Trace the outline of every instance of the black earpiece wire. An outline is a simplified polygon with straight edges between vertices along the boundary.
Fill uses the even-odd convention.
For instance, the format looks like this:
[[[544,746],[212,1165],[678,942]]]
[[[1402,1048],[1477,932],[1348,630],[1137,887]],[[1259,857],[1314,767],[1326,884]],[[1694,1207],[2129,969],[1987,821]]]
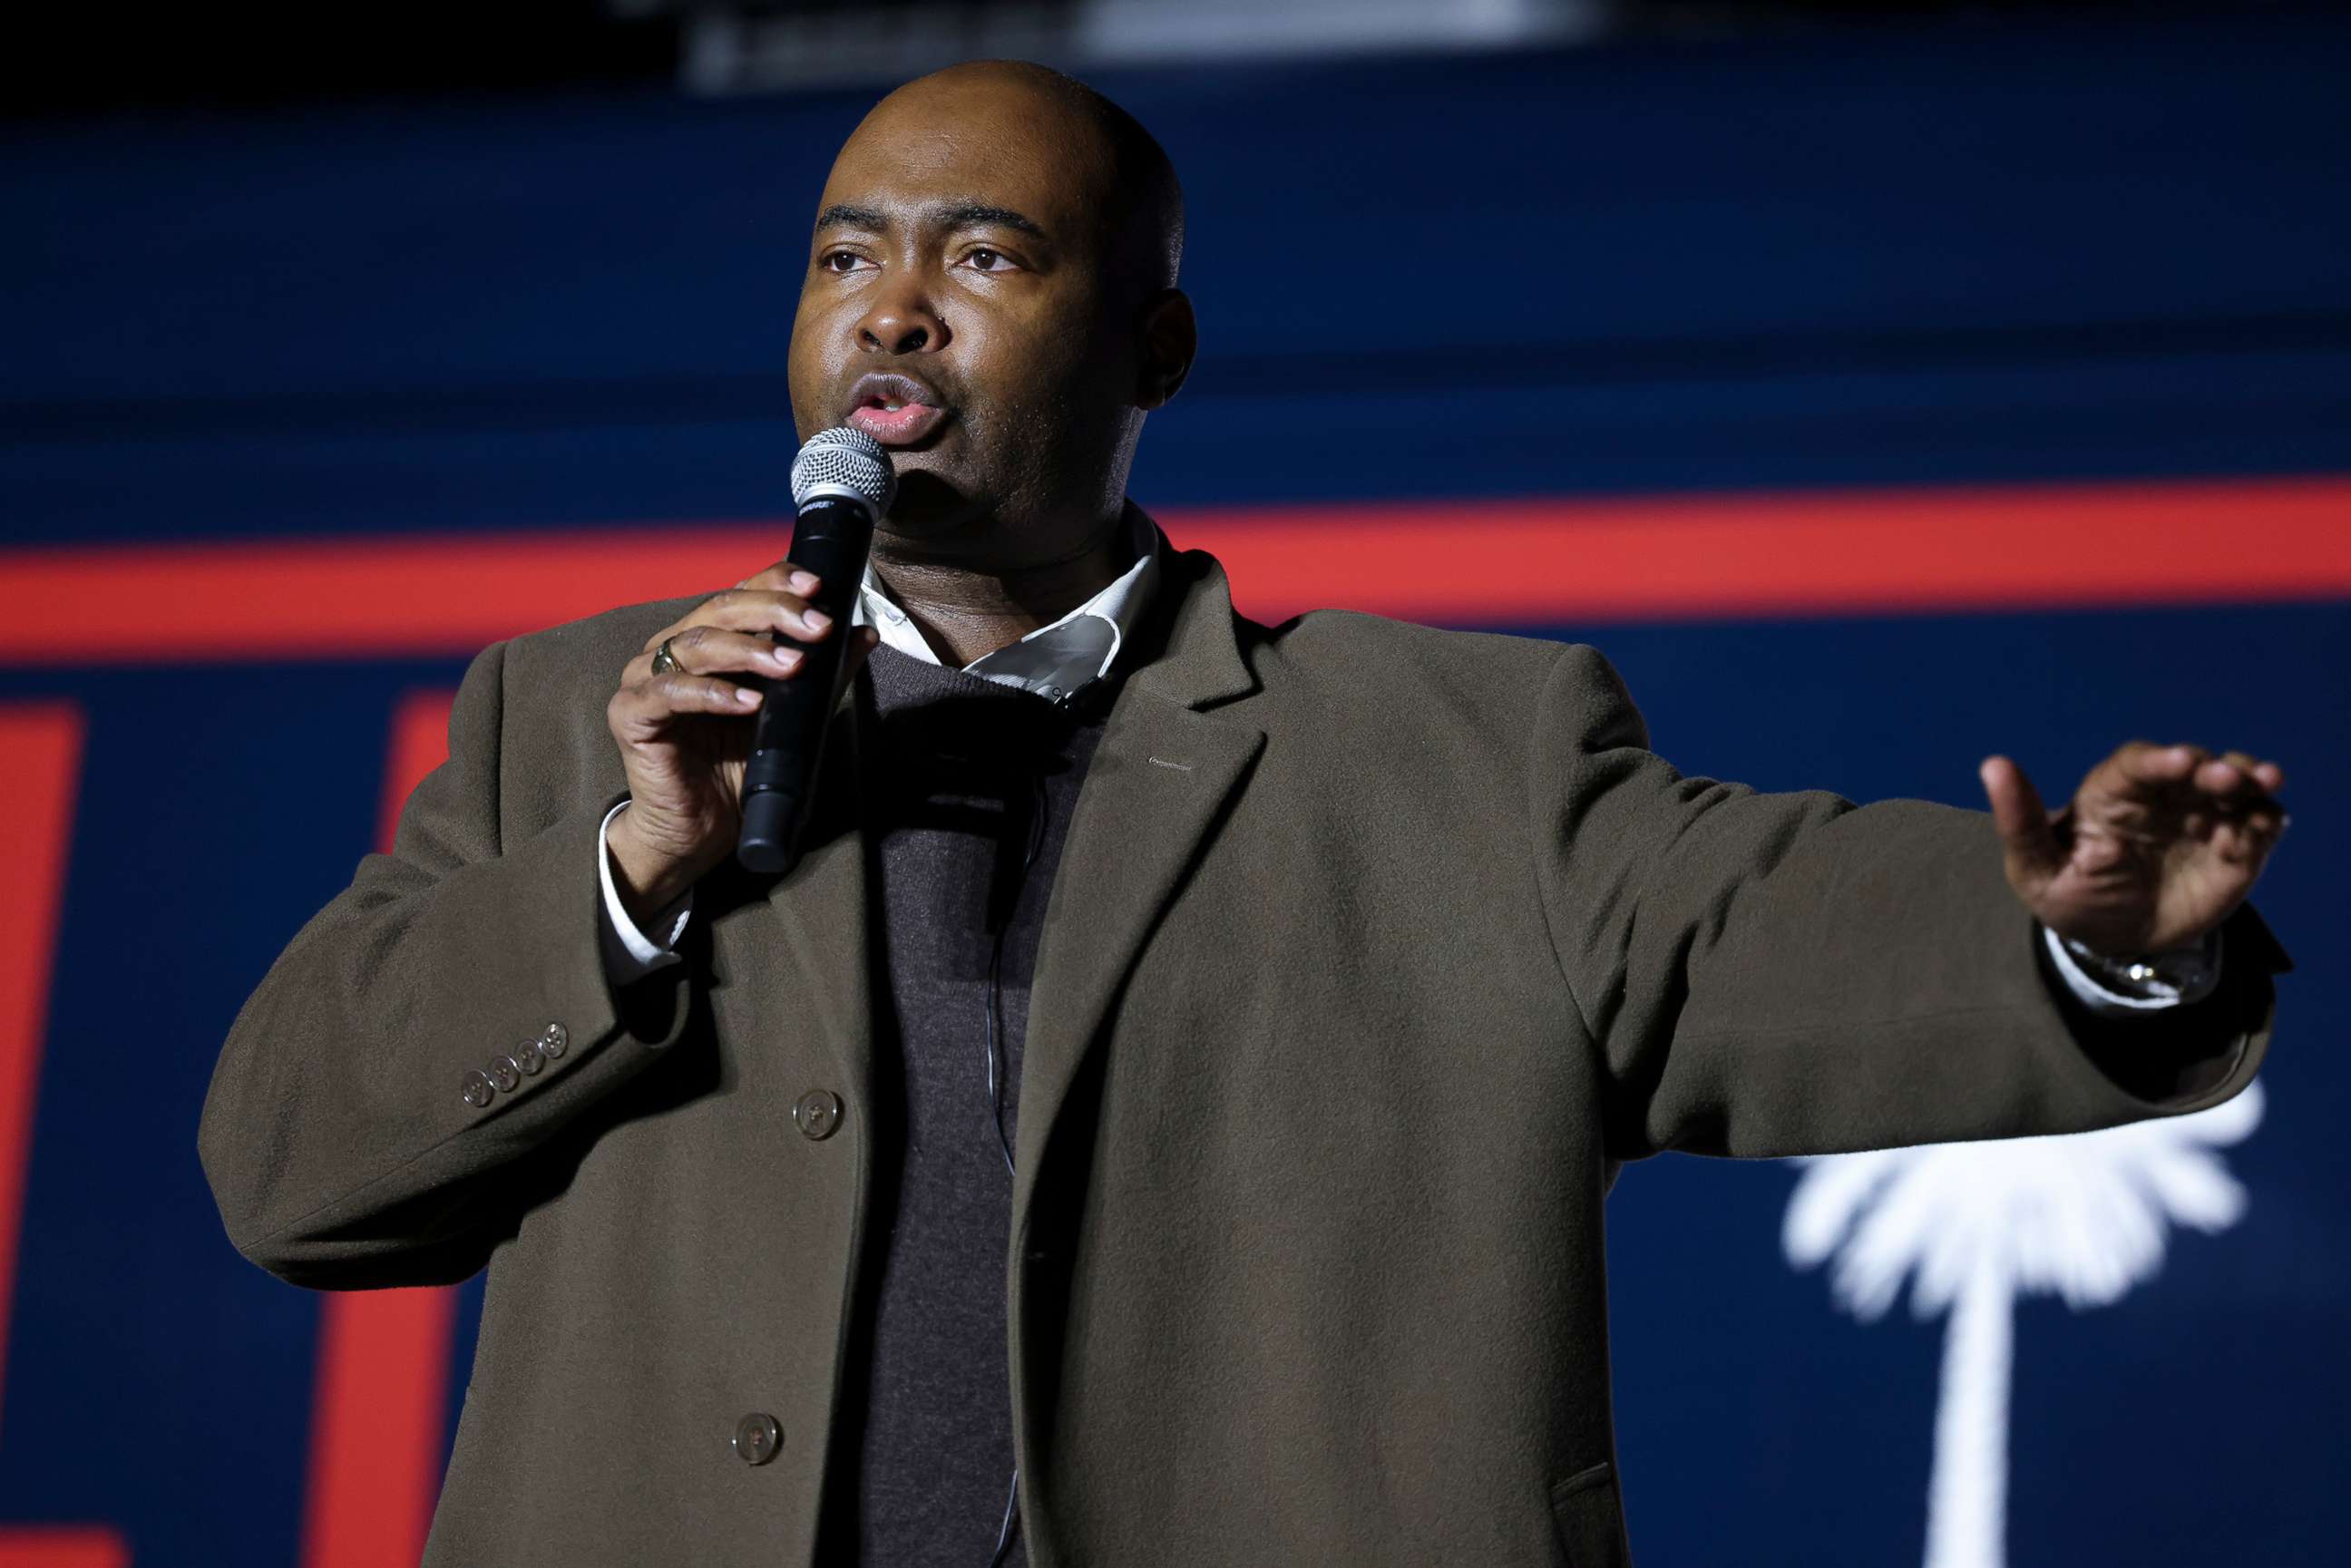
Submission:
[[[1006,936],[1013,921],[1011,913],[1042,848],[1048,800],[1042,773],[1030,774],[1030,808],[1024,857],[1019,869],[1019,882],[1004,905],[1008,912],[994,934],[984,1019],[985,1076],[991,1116],[1008,1176],[1016,1172],[1011,1143],[1005,1125],[1001,1070],[1002,964]],[[998,1542],[988,1568],[1002,1568],[1015,1537],[1019,1473],[1017,1466],[1012,1475]]]

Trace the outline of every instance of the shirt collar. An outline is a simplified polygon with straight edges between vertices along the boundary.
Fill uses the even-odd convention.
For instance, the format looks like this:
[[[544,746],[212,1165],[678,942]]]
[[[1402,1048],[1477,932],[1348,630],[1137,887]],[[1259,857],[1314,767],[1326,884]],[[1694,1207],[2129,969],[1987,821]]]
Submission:
[[[1129,504],[1126,516],[1135,560],[1119,578],[1060,619],[965,666],[963,672],[1060,702],[1109,673],[1155,591],[1160,574],[1157,528],[1141,509]],[[852,623],[874,625],[883,643],[906,655],[935,665],[942,663],[911,617],[889,597],[868,564]]]

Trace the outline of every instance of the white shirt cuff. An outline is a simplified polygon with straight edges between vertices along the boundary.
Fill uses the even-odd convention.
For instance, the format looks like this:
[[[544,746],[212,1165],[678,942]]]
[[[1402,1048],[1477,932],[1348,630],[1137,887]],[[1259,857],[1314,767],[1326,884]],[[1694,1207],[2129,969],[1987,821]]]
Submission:
[[[2149,1015],[2201,1000],[2217,987],[2220,966],[2220,936],[2216,929],[2199,946],[2174,954],[2155,956],[2142,963],[2128,966],[2095,957],[2043,926],[2041,934],[2057,972],[2074,996],[2094,1015],[2108,1018]],[[2096,964],[2100,972],[2094,975],[2087,964]]]
[[[602,924],[603,956],[608,981],[614,986],[624,985],[679,960],[675,946],[687,926],[693,910],[691,890],[653,917],[653,925],[666,936],[659,941],[648,936],[632,921],[618,891],[605,837],[614,818],[631,803],[623,799],[606,814],[600,830],[598,859],[604,919]]]

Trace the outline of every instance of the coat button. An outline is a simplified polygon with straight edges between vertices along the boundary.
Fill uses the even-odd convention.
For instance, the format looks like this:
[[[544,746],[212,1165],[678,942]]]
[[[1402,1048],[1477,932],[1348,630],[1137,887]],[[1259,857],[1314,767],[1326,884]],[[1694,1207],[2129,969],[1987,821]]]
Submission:
[[[489,1079],[477,1069],[465,1073],[461,1085],[463,1098],[466,1103],[477,1109],[487,1106],[493,1098],[494,1091]]]
[[[564,1024],[551,1020],[543,1029],[538,1038],[538,1042],[549,1060],[560,1060],[568,1050],[569,1035]]]
[[[841,1119],[842,1106],[840,1097],[829,1091],[812,1090],[801,1096],[793,1107],[793,1118],[799,1130],[810,1140],[820,1141],[830,1136],[837,1128]]]
[[[782,1436],[779,1425],[772,1416],[762,1412],[755,1412],[743,1416],[737,1426],[732,1441],[735,1451],[743,1461],[753,1466],[764,1465],[775,1458],[780,1448]]]
[[[538,1039],[529,1039],[523,1041],[510,1053],[522,1073],[527,1076],[538,1073],[545,1066],[546,1055]]]
[[[487,1070],[490,1080],[500,1092],[511,1092],[518,1086],[521,1076],[519,1067],[511,1055],[501,1055],[493,1061]]]

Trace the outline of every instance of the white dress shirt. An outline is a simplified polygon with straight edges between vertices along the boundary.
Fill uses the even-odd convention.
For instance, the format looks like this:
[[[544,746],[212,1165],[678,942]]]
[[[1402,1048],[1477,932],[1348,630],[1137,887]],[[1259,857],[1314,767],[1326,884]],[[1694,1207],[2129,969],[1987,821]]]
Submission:
[[[1060,619],[965,666],[963,672],[1061,702],[1110,672],[1156,589],[1159,574],[1157,528],[1138,510],[1129,509],[1136,560],[1120,578]],[[2043,927],[2042,934],[2055,969],[2073,995],[2095,1016],[2140,1016],[2199,1000],[2218,984],[2220,954],[2217,930],[2198,946],[2127,963],[2105,959]],[[651,935],[632,920],[616,887],[610,853],[599,849],[599,873],[605,915],[603,948],[608,977],[617,987],[677,961],[676,945],[692,917],[692,893],[653,916]],[[877,581],[869,567],[862,582],[852,625],[873,624],[883,643],[926,664],[942,664],[918,626]],[[622,800],[604,818],[604,830],[629,802]]]

